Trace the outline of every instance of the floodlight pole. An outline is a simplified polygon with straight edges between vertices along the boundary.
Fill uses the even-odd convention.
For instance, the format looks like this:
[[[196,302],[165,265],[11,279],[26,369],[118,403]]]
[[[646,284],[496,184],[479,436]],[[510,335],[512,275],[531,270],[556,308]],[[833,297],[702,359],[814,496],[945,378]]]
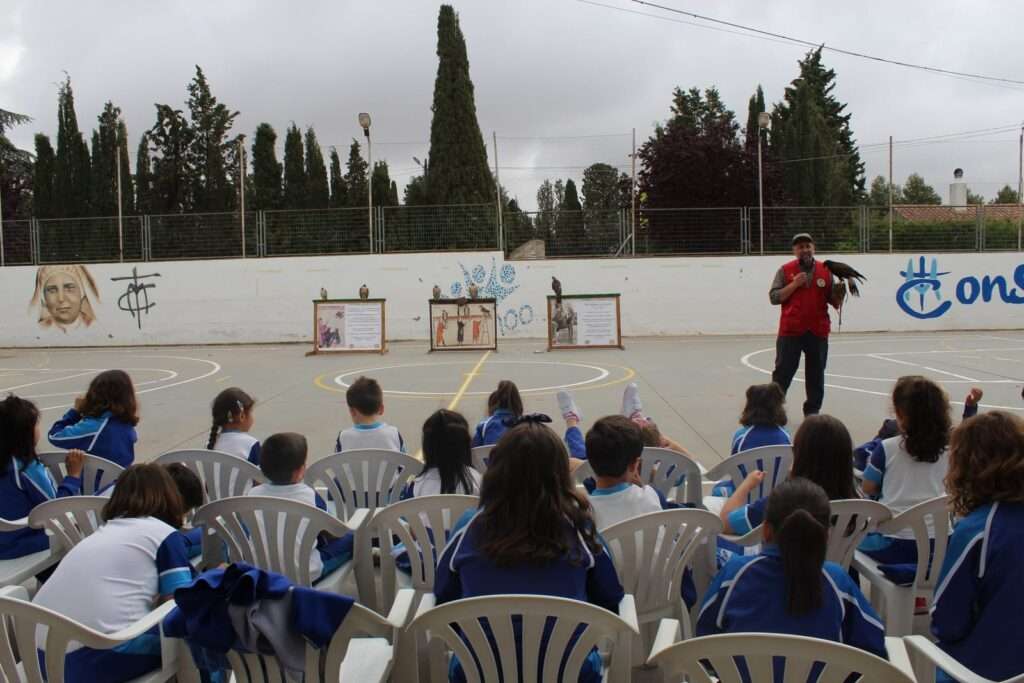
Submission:
[[[631,178],[631,252],[634,257],[636,254],[637,232],[637,201],[636,154],[636,130],[634,126],[632,130]]]
[[[117,197],[117,217],[118,229],[119,251],[119,261],[123,263],[124,259],[123,222],[123,210],[121,172],[120,141],[120,135],[115,132],[116,183]]]
[[[762,133],[770,124],[770,115],[766,112],[760,112],[758,116],[758,190],[759,212],[759,228],[760,254],[764,255],[765,251],[764,238],[763,185],[762,144]]]
[[[363,128],[367,143],[368,167],[368,217],[369,239],[370,252],[374,253],[373,207],[372,200],[373,165],[372,154],[372,143],[370,135],[371,118],[368,113],[359,113],[358,118],[359,125]]]
[[[246,161],[245,156],[244,135],[240,135],[238,139],[239,175],[240,199],[240,218],[241,236],[242,258],[246,258],[245,208]]]

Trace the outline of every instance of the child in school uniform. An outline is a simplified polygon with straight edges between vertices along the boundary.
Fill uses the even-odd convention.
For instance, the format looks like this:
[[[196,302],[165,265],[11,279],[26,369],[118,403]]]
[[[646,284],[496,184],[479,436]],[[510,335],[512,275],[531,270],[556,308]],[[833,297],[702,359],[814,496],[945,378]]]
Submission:
[[[9,520],[26,518],[34,507],[53,498],[80,494],[82,485],[83,453],[78,450],[69,451],[65,458],[67,474],[58,488],[47,468],[37,459],[36,448],[39,438],[39,411],[33,403],[10,394],[0,404],[0,517]],[[17,531],[0,532],[0,560],[12,559],[49,549],[49,540],[44,529],[25,528]]]
[[[848,430],[840,420],[832,416],[821,414],[806,417],[797,431],[793,441],[794,460],[787,478],[803,478],[816,484],[824,490],[829,500],[853,499],[858,498],[850,462],[852,450],[852,439]],[[720,514],[726,534],[744,535],[761,524],[764,520],[768,498],[762,498],[747,504],[747,495],[763,480],[764,472],[757,471],[749,474],[725,504]]]
[[[231,387],[220,392],[215,398],[211,406],[212,422],[207,449],[228,453],[245,459],[255,465],[259,466],[261,443],[249,433],[254,425],[254,399],[238,387]]]
[[[424,422],[422,433],[423,471],[403,489],[401,496],[403,500],[418,496],[449,494],[478,495],[482,478],[481,474],[472,468],[470,438],[467,421],[460,413],[440,408]]]
[[[205,500],[205,495],[202,483],[198,476],[183,463],[170,463],[164,465],[172,479],[182,499],[183,507],[186,517],[204,504]],[[201,546],[203,531],[202,527],[191,527],[180,529],[185,538],[187,554],[190,559],[197,557],[201,554]]]
[[[374,379],[360,376],[346,391],[346,400],[353,423],[353,427],[341,431],[337,438],[335,448],[337,452],[359,449],[381,449],[405,452],[405,444],[397,428],[384,422],[381,418],[384,411],[383,392],[378,382]]]
[[[103,526],[71,549],[51,576],[38,591],[33,602],[102,632],[113,633],[131,626],[164,601],[171,599],[175,589],[190,584],[194,574],[187,555],[184,536],[178,531],[184,520],[183,505],[176,486],[165,468],[155,464],[141,464],[130,467],[121,474],[114,492],[102,511]],[[96,650],[83,646],[67,654],[65,660],[65,680],[69,683],[119,683],[133,679],[161,666],[159,626],[128,643],[113,650]],[[38,648],[45,646],[45,630],[36,635]]]
[[[488,417],[478,423],[472,441],[472,447],[495,444],[507,429],[509,424],[523,415],[524,410],[522,400],[517,387],[512,381],[502,379],[494,391],[488,396],[487,407]]]
[[[933,381],[922,376],[904,376],[897,381],[892,392],[892,403],[900,434],[882,441],[882,447],[873,453],[865,470],[862,488],[867,495],[876,497],[896,514],[945,493],[944,480],[948,471],[948,445],[951,428],[950,405],[945,391]],[[880,563],[887,565],[909,565],[917,562],[917,549],[912,530],[907,529],[890,536],[873,533],[866,537],[859,549]]]
[[[588,495],[596,525],[599,530],[633,517],[663,510],[661,497],[652,486],[640,484],[639,475],[643,445],[641,429],[635,422],[623,416],[615,415],[598,419],[586,434],[586,450],[590,464],[594,471],[596,486]]]
[[[297,433],[279,433],[267,438],[262,445],[260,468],[269,483],[254,486],[247,495],[274,497],[301,502],[327,511],[326,503],[311,487],[303,482],[306,466],[308,448],[306,438]],[[310,559],[310,576],[314,578],[314,583],[332,572],[351,559],[353,551],[353,538],[351,532],[340,539],[320,537]]]
[[[977,675],[992,680],[1006,680],[1024,673],[1024,653],[1014,645],[1013,626],[1024,612],[1024,591],[1020,583],[1020,573],[1024,563],[1024,422],[1018,417],[1005,412],[993,411],[965,421],[951,435],[950,466],[946,481],[954,511],[960,518],[953,532],[936,588],[931,611],[931,630],[941,648]]]
[[[134,445],[137,440],[136,426],[139,422],[137,402],[134,387],[128,374],[121,370],[107,370],[96,375],[91,382],[85,395],[76,399],[74,407],[50,427],[48,438],[53,446],[63,449],[78,449],[114,462],[126,468],[134,463]]]
[[[479,509],[469,512],[456,525],[439,562],[434,589],[438,604],[469,597],[508,594],[546,595],[585,601],[615,612],[624,593],[611,560],[599,540],[587,501],[575,493],[565,446],[552,430],[529,418],[508,430],[492,452],[488,468],[484,476]],[[601,666],[599,653],[594,651],[586,660],[578,680],[589,683],[600,680]],[[455,660],[450,670],[450,680],[465,681],[462,664]],[[516,629],[516,641],[521,642],[522,634]]]
[[[764,522],[764,543],[760,554],[752,556],[735,555],[717,574],[704,598],[696,629],[697,636],[744,632],[785,634],[812,637],[839,642],[885,658],[884,627],[857,585],[839,565],[825,561],[830,522],[830,501],[824,490],[808,480],[797,478],[782,483],[769,495]]]

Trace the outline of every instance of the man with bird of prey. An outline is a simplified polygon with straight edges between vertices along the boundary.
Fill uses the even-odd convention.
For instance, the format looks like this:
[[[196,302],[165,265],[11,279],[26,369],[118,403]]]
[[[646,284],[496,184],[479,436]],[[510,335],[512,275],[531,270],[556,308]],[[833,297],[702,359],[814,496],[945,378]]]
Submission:
[[[858,282],[864,281],[865,277],[848,265],[839,262],[815,260],[815,243],[808,233],[799,233],[792,238],[792,248],[795,258],[778,269],[769,292],[770,303],[781,306],[780,322],[776,346],[777,352],[772,380],[787,392],[803,355],[805,360],[806,400],[803,405],[804,416],[816,414],[820,411],[824,396],[824,386],[830,328],[828,305],[840,310],[847,295],[847,287],[854,296],[859,296]]]

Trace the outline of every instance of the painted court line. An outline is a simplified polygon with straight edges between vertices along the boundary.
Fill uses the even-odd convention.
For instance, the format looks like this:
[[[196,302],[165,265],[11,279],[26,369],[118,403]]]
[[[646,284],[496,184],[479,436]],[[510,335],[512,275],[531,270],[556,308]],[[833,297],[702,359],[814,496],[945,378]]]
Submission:
[[[472,382],[479,373],[480,369],[492,352],[488,349],[478,361],[471,371],[467,374],[463,383],[448,406],[448,410],[455,410],[461,400]]]
[[[0,391],[6,392],[47,383],[57,382],[67,380],[73,379],[87,375],[92,374],[93,370],[87,370],[82,372],[78,372],[70,375],[46,379],[3,388]]]
[[[897,364],[925,369],[936,373],[946,375],[969,382],[979,382],[980,380],[951,372],[920,364],[890,358],[885,354],[867,354],[868,357]]]

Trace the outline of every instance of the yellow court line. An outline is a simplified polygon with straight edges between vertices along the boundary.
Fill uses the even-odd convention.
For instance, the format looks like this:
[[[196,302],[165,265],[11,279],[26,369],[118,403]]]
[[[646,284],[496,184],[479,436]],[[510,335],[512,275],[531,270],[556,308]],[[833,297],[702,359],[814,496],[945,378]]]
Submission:
[[[469,373],[466,374],[465,379],[455,395],[447,407],[448,410],[455,410],[461,400],[465,394],[472,382],[479,373],[480,369],[491,353],[489,349],[483,355]],[[417,451],[414,457],[422,462],[423,456],[422,448]]]

